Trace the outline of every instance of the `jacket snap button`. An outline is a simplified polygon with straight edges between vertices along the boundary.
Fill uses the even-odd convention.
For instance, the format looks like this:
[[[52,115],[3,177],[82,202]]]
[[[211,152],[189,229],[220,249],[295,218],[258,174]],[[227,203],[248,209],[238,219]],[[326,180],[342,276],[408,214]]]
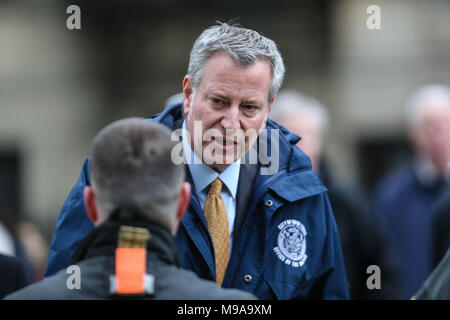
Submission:
[[[267,207],[271,207],[273,205],[273,201],[269,199],[269,200],[266,201],[265,204]]]
[[[244,277],[244,281],[248,283],[252,281],[252,276],[250,275],[245,275]]]

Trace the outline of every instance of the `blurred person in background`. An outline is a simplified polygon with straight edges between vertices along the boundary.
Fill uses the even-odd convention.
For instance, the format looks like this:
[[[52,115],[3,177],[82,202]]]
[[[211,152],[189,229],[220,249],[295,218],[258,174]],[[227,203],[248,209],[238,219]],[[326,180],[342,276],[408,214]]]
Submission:
[[[8,294],[18,290],[24,287],[29,283],[25,268],[25,267],[20,259],[10,256],[0,254],[0,299],[1,299]]]
[[[285,90],[280,92],[275,101],[270,118],[302,138],[296,145],[310,156],[313,169],[324,182],[328,189],[328,192],[338,228],[342,245],[350,292],[352,299],[393,299],[397,297],[397,263],[384,233],[384,229],[371,210],[367,200],[359,188],[348,183],[343,184],[330,172],[323,154],[325,136],[328,129],[329,118],[327,110],[318,100],[294,90]],[[382,280],[381,289],[368,289],[366,282],[368,275],[366,271],[369,265],[377,265],[381,268]]]
[[[374,205],[377,211],[386,222],[388,226],[391,239],[401,263],[402,287],[402,298],[409,299],[420,287],[433,268],[432,227],[432,213],[433,205],[446,187],[450,180],[450,87],[438,84],[430,84],[417,89],[407,101],[405,110],[410,141],[415,153],[414,159],[409,163],[387,174],[376,187],[374,195]]]
[[[45,272],[46,261],[48,254],[48,244],[39,228],[33,223],[28,220],[21,217],[21,215],[11,208],[10,202],[5,197],[3,192],[0,196],[0,253],[10,256],[14,256],[20,260],[25,267],[27,278],[27,283],[34,282],[42,279]]]
[[[182,92],[171,95],[167,98],[164,104],[165,108],[169,107],[170,105],[178,103],[182,103],[183,99],[183,94]]]
[[[19,222],[18,229],[18,236],[23,246],[24,253],[29,261],[33,269],[33,273],[34,277],[31,281],[38,281],[43,279],[45,272],[46,264],[48,256],[48,249],[49,245],[42,232],[36,224],[28,220],[25,219]]]
[[[171,160],[171,152],[176,143],[170,140],[171,132],[168,128],[161,124],[139,118],[129,118],[114,122],[101,130],[92,143],[91,170],[92,185],[84,188],[83,196],[88,216],[97,227],[78,245],[71,263],[80,270],[78,284],[78,288],[68,286],[70,273],[63,269],[57,274],[40,282],[27,287],[6,297],[6,299],[101,299],[129,297],[147,299],[256,299],[253,295],[243,291],[219,288],[215,282],[200,279],[193,272],[181,269],[174,236],[189,204],[190,196],[190,184],[184,181],[184,166],[174,164]]]
[[[17,258],[22,264],[25,269],[26,281],[27,284],[38,280],[38,272],[32,263],[25,247],[25,245],[21,238],[20,225],[21,227],[22,220],[15,211],[11,209],[9,203],[5,197],[5,193],[0,191],[0,254]]]

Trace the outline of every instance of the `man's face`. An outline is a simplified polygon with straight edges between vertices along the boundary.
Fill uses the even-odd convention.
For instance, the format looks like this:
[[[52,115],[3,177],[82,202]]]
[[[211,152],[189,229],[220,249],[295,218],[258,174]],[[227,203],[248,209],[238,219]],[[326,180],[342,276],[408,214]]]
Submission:
[[[217,171],[221,172],[232,163],[243,156],[256,140],[255,136],[244,138],[244,133],[252,131],[257,132],[265,127],[273,100],[269,102],[269,92],[272,78],[270,65],[265,60],[259,60],[250,66],[242,66],[238,64],[225,52],[216,52],[208,60],[204,67],[202,77],[197,88],[194,89],[190,76],[185,76],[183,83],[183,104],[186,117],[186,125],[190,138],[190,145],[195,152],[204,162]],[[194,134],[194,127],[196,123],[201,125],[202,135],[209,132],[213,132],[213,136],[209,139],[205,139],[201,136]]]
[[[422,112],[420,122],[414,127],[413,138],[418,151],[428,157],[434,164],[438,170],[443,170],[450,160],[450,108],[449,104],[450,102],[442,99],[436,99],[428,102],[427,108]]]

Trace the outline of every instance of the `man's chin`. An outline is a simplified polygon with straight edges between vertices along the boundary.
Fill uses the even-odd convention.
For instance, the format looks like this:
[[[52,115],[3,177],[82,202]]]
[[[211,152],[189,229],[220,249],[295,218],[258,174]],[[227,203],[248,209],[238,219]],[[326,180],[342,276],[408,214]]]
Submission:
[[[223,171],[236,161],[237,159],[233,157],[234,158],[228,158],[218,157],[216,158],[204,158],[204,163],[216,171],[221,172]]]

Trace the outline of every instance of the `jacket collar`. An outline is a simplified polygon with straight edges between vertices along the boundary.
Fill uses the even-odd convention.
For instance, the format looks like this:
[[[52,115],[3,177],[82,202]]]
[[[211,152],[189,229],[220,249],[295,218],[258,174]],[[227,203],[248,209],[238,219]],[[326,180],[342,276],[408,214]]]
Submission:
[[[93,229],[83,241],[79,245],[75,251],[71,259],[71,264],[76,264],[77,262],[99,256],[114,256],[118,243],[118,236],[120,227],[124,225],[147,228],[150,232],[151,236],[147,243],[147,257],[151,259],[156,259],[164,262],[168,264],[173,264],[180,266],[179,257],[174,238],[167,229],[144,220],[140,219],[130,220],[126,220],[114,217],[106,221],[99,226]]]
[[[147,118],[156,121],[165,125],[170,129],[173,130],[182,128],[182,124],[185,118],[183,110],[182,103],[175,103],[165,108],[162,112],[155,115]]]

